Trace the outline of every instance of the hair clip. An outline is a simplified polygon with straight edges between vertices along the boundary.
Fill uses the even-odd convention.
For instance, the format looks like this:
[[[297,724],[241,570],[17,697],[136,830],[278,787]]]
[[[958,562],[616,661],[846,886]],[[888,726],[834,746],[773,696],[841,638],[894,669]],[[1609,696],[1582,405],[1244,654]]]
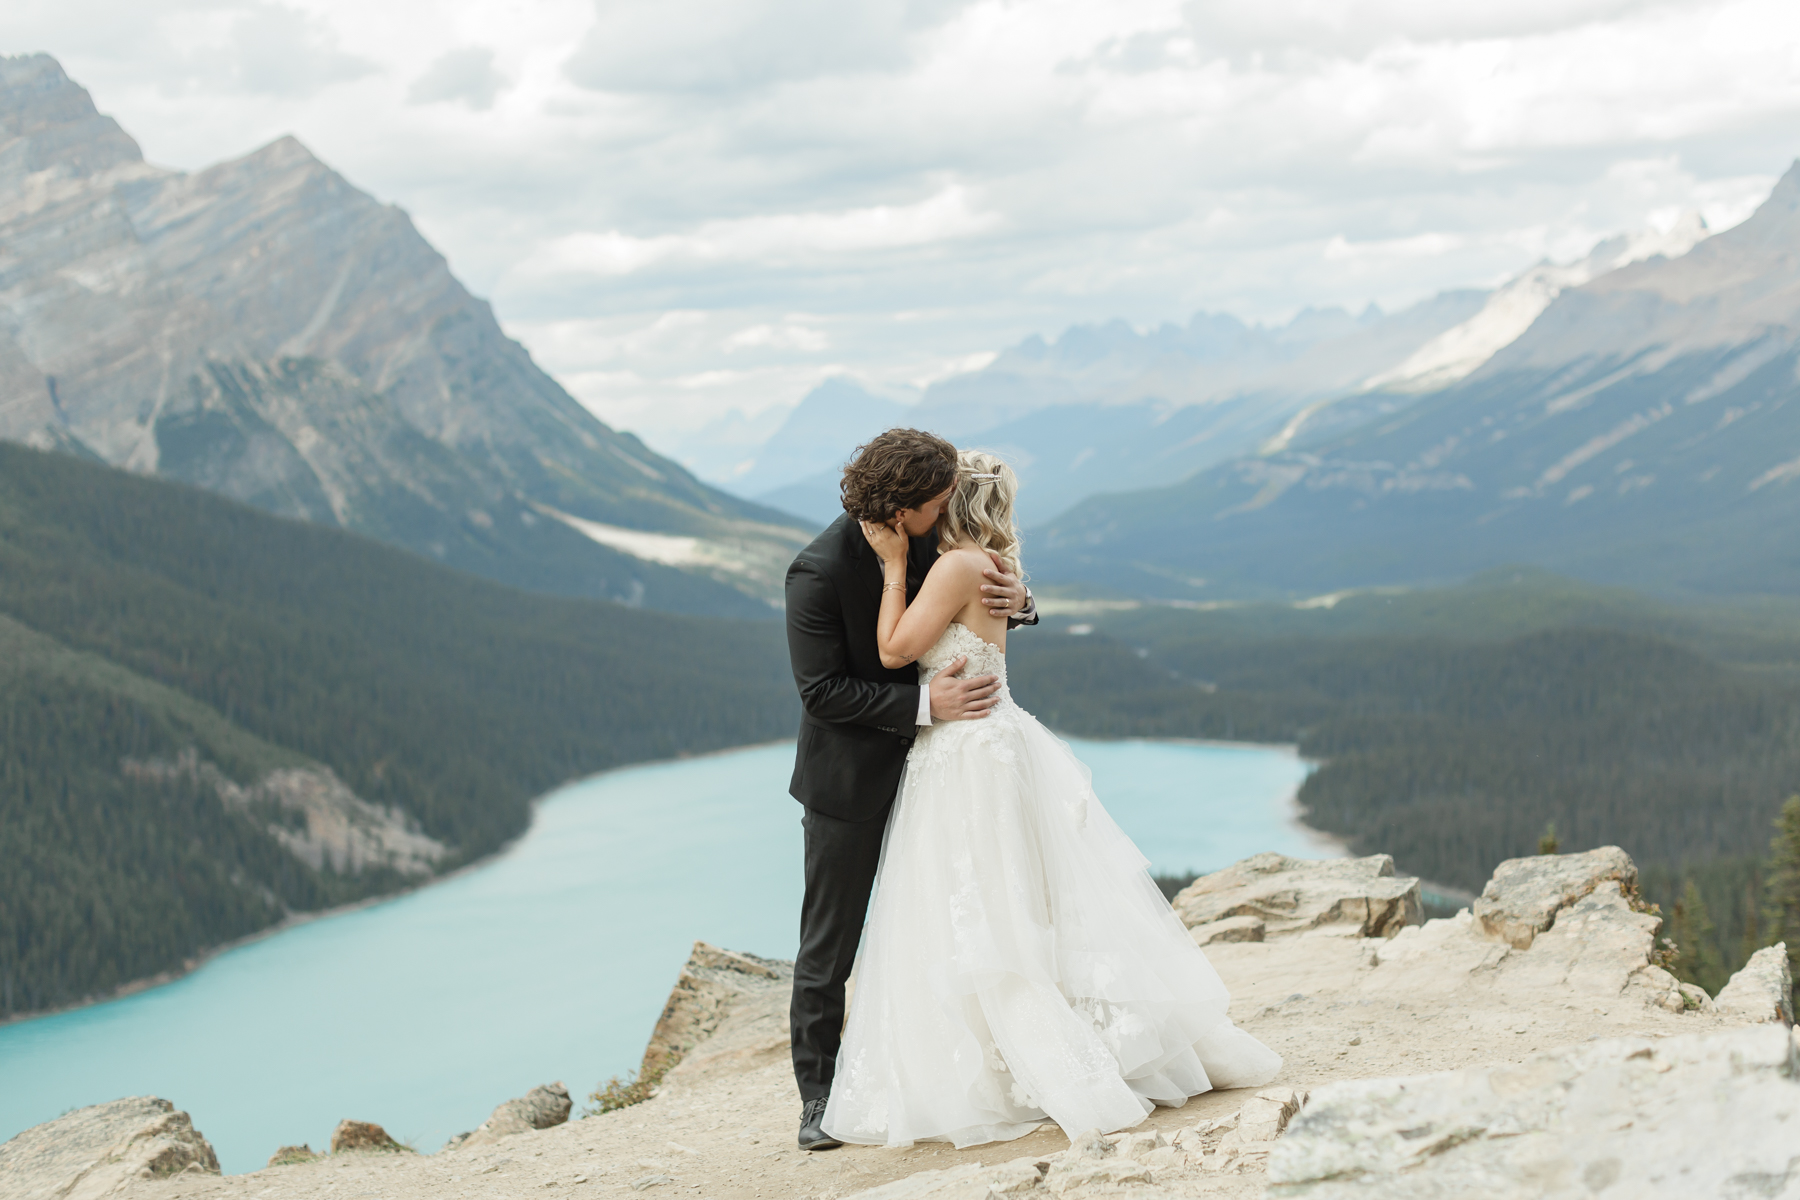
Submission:
[[[986,482],[996,481],[1001,478],[1000,473],[970,473],[967,477],[977,481]]]

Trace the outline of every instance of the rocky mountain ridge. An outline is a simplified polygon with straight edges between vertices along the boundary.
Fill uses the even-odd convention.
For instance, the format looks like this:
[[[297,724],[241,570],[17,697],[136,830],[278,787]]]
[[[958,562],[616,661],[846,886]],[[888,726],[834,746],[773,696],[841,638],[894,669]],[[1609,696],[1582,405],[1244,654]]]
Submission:
[[[0,436],[208,488],[286,516],[342,526],[516,586],[694,611],[762,613],[801,534],[784,515],[727,496],[593,417],[502,332],[488,305],[468,293],[403,212],[356,189],[291,136],[192,175],[148,165],[131,138],[46,54],[0,59]]]
[[[142,1147],[171,1124],[167,1102],[125,1101],[70,1113],[0,1146],[0,1181],[22,1197],[102,1194],[78,1189],[89,1175],[123,1196],[296,1198],[351,1190],[403,1200],[442,1196],[692,1194],[723,1197],[850,1197],[856,1200],[992,1200],[996,1197],[1307,1197],[1588,1197],[1792,1196],[1800,1193],[1800,1145],[1789,1136],[1800,1115],[1800,1044],[1791,1028],[1792,983],[1785,946],[1763,949],[1716,998],[1676,981],[1655,962],[1660,919],[1632,901],[1633,864],[1614,847],[1581,854],[1541,856],[1504,863],[1471,911],[1419,924],[1418,881],[1396,876],[1386,857],[1317,863],[1264,854],[1194,883],[1175,905],[1233,991],[1232,1018],[1285,1056],[1275,1085],[1256,1092],[1208,1092],[1120,1134],[1080,1131],[1069,1139],[1050,1124],[1016,1141],[956,1151],[944,1145],[797,1152],[786,1015],[791,965],[697,943],[648,1044],[643,1062],[663,1079],[652,1100],[566,1124],[567,1094],[556,1084],[496,1108],[487,1137],[465,1139],[433,1156],[404,1153],[375,1125],[346,1121],[329,1157],[285,1146],[264,1171],[222,1179],[209,1172],[203,1138],[168,1152],[165,1170]],[[59,1148],[118,1146],[96,1157]]]
[[[1322,430],[1350,428],[1371,417],[1401,412],[1416,399],[1471,375],[1521,336],[1562,292],[1632,263],[1682,256],[1708,235],[1703,220],[1691,212],[1666,230],[1645,230],[1606,238],[1573,263],[1540,262],[1495,289],[1450,290],[1398,312],[1308,309],[1281,325],[1248,324],[1228,314],[1199,312],[1185,325],[1166,324],[1142,333],[1122,321],[1071,327],[1054,339],[1027,337],[980,370],[933,384],[910,409],[845,379],[829,380],[808,394],[729,487],[824,522],[836,515],[836,470],[856,442],[893,423],[908,422],[1008,456],[1026,484],[1019,503],[1026,527],[1058,516],[1091,495],[1166,485],[1241,454],[1278,452],[1304,433],[1316,440]]]
[[[1796,166],[1747,222],[1700,242],[1686,255],[1632,263],[1562,292],[1519,338],[1461,381],[1398,412],[1314,432],[1302,428],[1285,448],[1224,463],[1174,487],[1104,498],[1051,524],[1036,569],[1193,599],[1456,579],[1489,567],[1517,563],[1656,590],[1710,593],[1785,592],[1800,582],[1792,535],[1800,467],[1800,311],[1794,300],[1800,269],[1800,169]],[[1162,575],[1142,569],[1154,551]]]

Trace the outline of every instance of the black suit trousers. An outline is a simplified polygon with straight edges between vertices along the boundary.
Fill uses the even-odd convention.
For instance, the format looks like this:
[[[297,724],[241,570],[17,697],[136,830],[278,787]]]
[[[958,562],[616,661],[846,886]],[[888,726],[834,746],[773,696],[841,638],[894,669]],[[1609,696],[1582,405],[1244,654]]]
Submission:
[[[803,1104],[830,1094],[845,1016],[844,986],[853,966],[878,866],[889,808],[884,808],[878,818],[851,822],[807,808],[803,815],[805,891],[801,917],[801,941],[795,964],[790,1017],[794,1072]]]

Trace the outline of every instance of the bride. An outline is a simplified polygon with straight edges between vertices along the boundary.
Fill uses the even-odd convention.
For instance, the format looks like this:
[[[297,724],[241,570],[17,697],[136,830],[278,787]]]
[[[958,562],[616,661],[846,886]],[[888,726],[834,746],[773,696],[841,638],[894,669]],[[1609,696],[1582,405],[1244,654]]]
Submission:
[[[967,450],[938,528],[941,552],[910,607],[906,600],[907,536],[895,526],[863,522],[862,531],[884,566],[877,639],[884,667],[917,663],[921,684],[959,656],[968,655],[967,672],[999,676],[1000,697],[984,720],[939,723],[921,732],[909,754],[884,841],[876,896],[867,924],[823,1129],[843,1142],[896,1146],[929,1139],[964,1146],[1024,1136],[1048,1118],[1069,1134],[1135,1127],[1157,1104],[1178,1106],[1207,1089],[1266,1084],[1280,1068],[1281,1058],[1229,1021],[1227,989],[1146,873],[1147,861],[1099,804],[1088,771],[1069,748],[1014,702],[1005,686],[1006,620],[989,614],[979,591],[992,551],[1019,575],[1019,538],[1012,518],[1017,479],[1001,459]]]

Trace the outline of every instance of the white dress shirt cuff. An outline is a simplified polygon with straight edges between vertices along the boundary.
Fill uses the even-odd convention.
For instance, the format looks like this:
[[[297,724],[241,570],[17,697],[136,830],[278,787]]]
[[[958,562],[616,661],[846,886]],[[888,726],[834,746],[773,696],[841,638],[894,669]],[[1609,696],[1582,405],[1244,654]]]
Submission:
[[[917,726],[928,726],[932,724],[930,691],[928,686],[922,685],[919,690],[919,704],[916,722]]]

